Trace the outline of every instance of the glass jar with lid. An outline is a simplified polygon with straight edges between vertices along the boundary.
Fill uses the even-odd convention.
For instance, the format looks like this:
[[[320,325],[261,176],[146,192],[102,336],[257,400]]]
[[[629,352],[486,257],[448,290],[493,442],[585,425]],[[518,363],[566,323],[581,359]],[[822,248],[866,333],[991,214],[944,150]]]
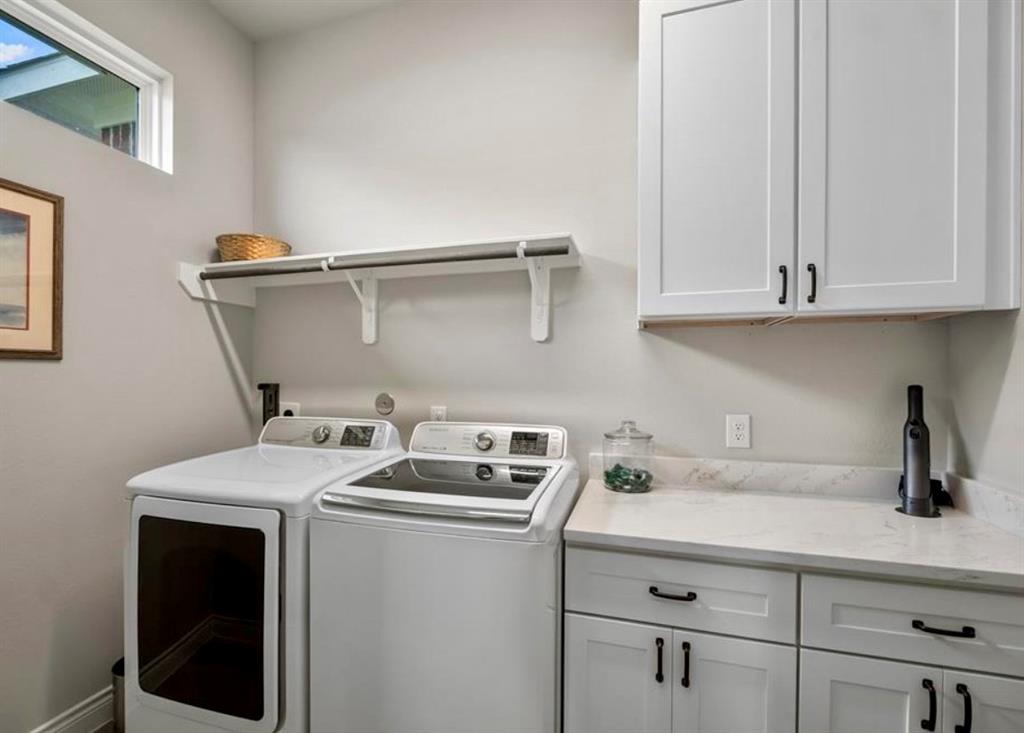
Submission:
[[[635,420],[623,420],[619,428],[604,434],[603,451],[604,485],[610,490],[631,493],[642,493],[650,490],[653,477],[651,470],[651,463],[653,452],[653,435],[638,429]]]

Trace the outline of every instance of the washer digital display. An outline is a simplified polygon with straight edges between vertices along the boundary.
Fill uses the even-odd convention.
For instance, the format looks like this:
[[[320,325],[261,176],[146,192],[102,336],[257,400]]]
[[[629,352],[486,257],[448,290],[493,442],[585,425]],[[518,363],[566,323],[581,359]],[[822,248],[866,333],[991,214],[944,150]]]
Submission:
[[[547,457],[549,433],[526,432],[512,432],[509,453],[513,455]]]
[[[340,442],[340,446],[345,447],[351,447],[370,448],[375,430],[375,426],[349,425],[345,426]]]

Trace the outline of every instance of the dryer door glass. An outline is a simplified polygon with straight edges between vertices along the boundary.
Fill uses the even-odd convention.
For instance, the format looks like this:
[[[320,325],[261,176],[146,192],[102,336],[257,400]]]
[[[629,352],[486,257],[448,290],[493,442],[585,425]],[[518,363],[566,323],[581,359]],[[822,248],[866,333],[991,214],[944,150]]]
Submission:
[[[256,721],[264,716],[264,642],[266,537],[260,529],[195,522],[158,516],[140,516],[138,531],[138,636],[139,686],[147,693],[204,710]]]

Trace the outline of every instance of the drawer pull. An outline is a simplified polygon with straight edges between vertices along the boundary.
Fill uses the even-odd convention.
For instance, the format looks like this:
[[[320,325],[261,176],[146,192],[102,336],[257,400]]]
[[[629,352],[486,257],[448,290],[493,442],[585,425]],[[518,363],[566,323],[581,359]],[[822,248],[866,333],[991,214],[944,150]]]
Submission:
[[[660,637],[656,638],[657,658],[657,671],[655,677],[657,683],[661,684],[664,680],[663,669],[663,655],[664,639]]]
[[[949,630],[936,628],[927,626],[922,620],[914,619],[912,622],[912,627],[917,630],[932,634],[962,638],[976,638],[976,632],[975,628],[971,626],[963,626],[961,630]]]
[[[811,291],[807,298],[807,302],[812,304],[816,302],[817,290],[817,274],[816,265],[812,263],[807,265],[807,269],[811,276]]]
[[[660,592],[657,586],[649,586],[649,593],[656,597],[674,601],[691,602],[696,600],[697,594],[691,591],[686,593],[685,595],[677,595]]]
[[[690,642],[682,642],[682,648],[684,655],[684,666],[683,675],[681,682],[682,687],[686,688],[690,688],[690,660],[691,646]]]
[[[958,683],[955,688],[956,692],[963,696],[964,700],[964,714],[963,723],[955,725],[954,729],[955,733],[971,733],[972,725],[972,697],[966,684]]]
[[[921,721],[921,728],[927,731],[935,731],[936,727],[937,713],[937,697],[936,690],[931,679],[922,679],[922,686],[929,692],[929,709],[928,718]]]

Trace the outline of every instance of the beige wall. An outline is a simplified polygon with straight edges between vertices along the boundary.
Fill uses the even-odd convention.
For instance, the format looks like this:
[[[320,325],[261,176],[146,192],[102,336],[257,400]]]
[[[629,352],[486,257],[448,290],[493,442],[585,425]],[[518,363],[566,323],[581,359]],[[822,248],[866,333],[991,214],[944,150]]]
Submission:
[[[172,177],[12,106],[0,102],[0,176],[65,196],[64,360],[56,363],[0,361],[0,731],[16,733],[34,728],[110,683],[109,667],[122,650],[121,565],[127,527],[124,481],[136,472],[188,456],[243,444],[251,438],[249,419],[205,308],[188,300],[175,281],[175,261],[208,258],[213,234],[252,226],[252,49],[247,42],[203,2],[137,2],[133,0],[65,0],[65,4],[175,74],[175,172]],[[225,308],[244,358],[250,315]]]
[[[254,338],[256,375],[283,383],[284,398],[300,400],[306,413],[371,415],[373,394],[386,389],[397,397],[396,421],[405,429],[428,417],[429,404],[447,404],[451,418],[552,422],[568,426],[577,455],[600,445],[600,434],[630,416],[655,433],[662,450],[677,454],[897,466],[907,383],[924,383],[936,466],[944,467],[947,405],[947,324],[856,324],[637,331],[635,322],[636,10],[631,2],[420,2],[383,9],[257,47],[256,218],[258,227],[283,236],[304,252],[437,242],[571,230],[584,254],[582,270],[556,273],[553,341],[535,345],[528,336],[528,287],[525,273],[383,282],[379,345],[361,345],[358,306],[347,286],[261,290]],[[724,416],[728,410],[753,414],[753,451],[725,451]]]

